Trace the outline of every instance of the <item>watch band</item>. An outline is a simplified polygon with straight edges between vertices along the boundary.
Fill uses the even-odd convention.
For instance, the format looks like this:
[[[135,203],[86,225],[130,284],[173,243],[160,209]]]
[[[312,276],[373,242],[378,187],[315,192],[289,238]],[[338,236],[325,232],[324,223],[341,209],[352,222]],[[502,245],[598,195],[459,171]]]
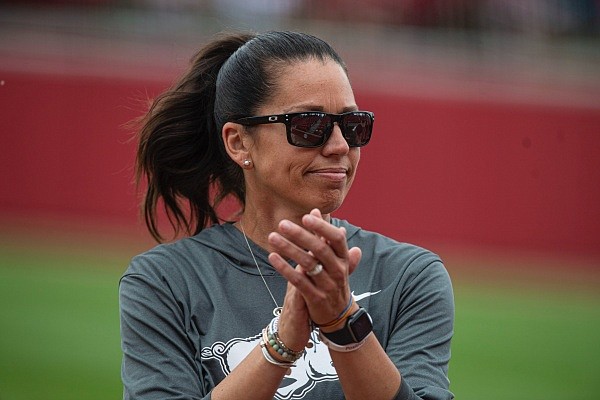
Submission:
[[[339,352],[351,352],[356,350],[363,346],[366,342],[367,337],[372,334],[372,332],[360,342],[356,343],[352,343],[347,345],[339,345],[331,341],[325,336],[323,332],[319,332],[319,338],[323,344],[324,344],[330,349]]]
[[[366,310],[361,307],[348,318],[345,325],[342,329],[332,332],[325,333],[321,331],[321,335],[325,337],[328,341],[340,346],[346,346],[355,343],[360,343],[373,331],[372,319]]]

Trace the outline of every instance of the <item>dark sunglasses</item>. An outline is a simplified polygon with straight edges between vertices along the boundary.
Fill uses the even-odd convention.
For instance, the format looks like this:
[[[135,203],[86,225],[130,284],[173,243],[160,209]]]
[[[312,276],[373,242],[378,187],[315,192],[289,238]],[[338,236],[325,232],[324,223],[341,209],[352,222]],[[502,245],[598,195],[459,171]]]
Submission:
[[[350,147],[363,147],[370,141],[374,119],[374,113],[365,111],[353,111],[340,114],[333,114],[318,112],[304,112],[274,115],[245,117],[231,121],[247,126],[276,123],[285,123],[288,143],[294,146],[308,148],[315,148],[324,145],[333,131],[334,123],[338,124],[343,135]]]

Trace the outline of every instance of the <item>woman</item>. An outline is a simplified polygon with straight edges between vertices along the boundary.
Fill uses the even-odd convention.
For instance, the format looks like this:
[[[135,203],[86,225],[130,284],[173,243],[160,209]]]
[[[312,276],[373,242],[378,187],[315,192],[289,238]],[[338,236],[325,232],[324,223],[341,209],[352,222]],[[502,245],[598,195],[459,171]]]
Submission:
[[[370,141],[374,117],[357,106],[343,61],[328,44],[310,35],[287,32],[271,32],[263,34],[227,34],[216,38],[196,55],[188,72],[172,88],[157,98],[141,123],[137,178],[148,180],[144,209],[149,231],[160,241],[156,210],[162,200],[174,226],[194,235],[169,244],[163,244],[133,259],[120,284],[124,398],[159,399],[452,399],[447,377],[453,322],[453,299],[450,280],[439,258],[426,250],[397,242],[330,216],[340,207],[355,177],[362,147]],[[236,221],[219,224],[216,205],[227,196],[237,199],[243,205]]]

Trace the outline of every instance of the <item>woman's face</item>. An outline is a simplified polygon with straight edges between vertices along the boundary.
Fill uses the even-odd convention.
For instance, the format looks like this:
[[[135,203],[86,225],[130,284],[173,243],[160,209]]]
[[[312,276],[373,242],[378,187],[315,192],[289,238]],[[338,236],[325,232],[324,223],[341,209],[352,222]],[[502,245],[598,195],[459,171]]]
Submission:
[[[349,147],[336,123],[331,136],[323,146],[318,148],[303,148],[292,146],[287,141],[285,124],[264,124],[255,127],[251,136],[250,156],[254,167],[251,173],[246,176],[247,201],[251,201],[253,206],[272,213],[282,209],[286,213],[304,214],[316,207],[325,214],[333,211],[341,205],[353,182],[360,157],[360,149]],[[320,111],[328,113],[340,113],[357,110],[353,92],[344,70],[335,61],[329,60],[325,62],[312,59],[288,65],[284,69],[274,94],[267,104],[260,108],[255,115],[266,115],[308,111]]]

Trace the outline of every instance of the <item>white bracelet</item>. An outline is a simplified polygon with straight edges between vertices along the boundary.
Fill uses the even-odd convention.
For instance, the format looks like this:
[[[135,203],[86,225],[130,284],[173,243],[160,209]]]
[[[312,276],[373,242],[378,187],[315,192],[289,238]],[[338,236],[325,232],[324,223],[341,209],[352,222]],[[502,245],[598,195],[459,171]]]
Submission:
[[[324,344],[331,350],[339,352],[350,352],[354,351],[358,349],[364,345],[366,341],[373,332],[370,332],[361,342],[348,344],[349,345],[340,345],[335,343],[330,340],[319,330],[319,338],[323,344]]]
[[[282,368],[288,369],[295,366],[295,363],[278,361],[271,356],[266,347],[268,345],[263,341],[265,340],[261,340],[260,343],[261,350],[263,355],[266,360],[267,361],[272,364]]]

